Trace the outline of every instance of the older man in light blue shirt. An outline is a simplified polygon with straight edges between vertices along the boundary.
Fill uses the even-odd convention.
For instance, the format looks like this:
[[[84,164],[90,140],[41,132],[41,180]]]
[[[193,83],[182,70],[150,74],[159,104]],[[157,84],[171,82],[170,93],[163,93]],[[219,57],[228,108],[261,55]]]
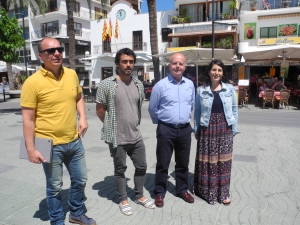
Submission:
[[[157,129],[157,144],[156,153],[157,159],[155,183],[155,188],[154,192],[156,196],[155,203],[157,207],[163,207],[166,190],[167,186],[168,170],[173,151],[175,152],[175,160],[176,164],[175,168],[176,192],[177,196],[189,203],[193,203],[194,201],[193,197],[187,192],[188,186],[188,168],[190,152],[191,138],[192,129],[190,125],[192,111],[194,106],[195,89],[192,81],[182,76],[186,68],[185,56],[179,53],[176,53],[171,56],[169,65],[170,73],[167,77],[158,82],[153,88],[149,105],[149,112],[153,123],[158,124]]]

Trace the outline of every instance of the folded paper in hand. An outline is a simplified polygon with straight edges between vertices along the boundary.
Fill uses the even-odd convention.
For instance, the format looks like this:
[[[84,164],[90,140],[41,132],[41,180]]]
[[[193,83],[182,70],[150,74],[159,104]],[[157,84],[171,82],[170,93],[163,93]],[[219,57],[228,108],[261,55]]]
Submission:
[[[43,138],[39,137],[35,137],[35,147],[43,156],[46,160],[46,163],[51,163],[52,159],[52,147],[53,143],[52,139]],[[25,140],[23,136],[21,140],[19,159],[28,159],[28,155],[25,143]]]

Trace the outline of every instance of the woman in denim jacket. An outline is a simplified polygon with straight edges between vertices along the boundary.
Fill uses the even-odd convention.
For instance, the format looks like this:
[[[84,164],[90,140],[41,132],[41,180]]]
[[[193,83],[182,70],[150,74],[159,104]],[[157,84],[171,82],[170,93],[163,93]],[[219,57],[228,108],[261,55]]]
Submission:
[[[194,184],[194,190],[196,195],[205,200],[210,204],[214,204],[217,202],[227,205],[231,203],[229,191],[230,184],[233,141],[233,136],[238,133],[237,129],[238,115],[238,107],[234,87],[230,84],[224,83],[225,77],[225,66],[221,60],[212,60],[208,67],[208,72],[205,85],[201,86],[197,89],[195,105],[194,120],[194,124],[195,138],[198,140],[197,145],[197,150],[195,163]]]

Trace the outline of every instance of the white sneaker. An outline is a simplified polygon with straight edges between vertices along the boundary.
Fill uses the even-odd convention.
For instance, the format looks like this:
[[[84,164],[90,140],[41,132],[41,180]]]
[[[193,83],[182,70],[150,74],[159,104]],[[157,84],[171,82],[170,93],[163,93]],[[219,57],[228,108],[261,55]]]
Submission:
[[[119,207],[121,212],[125,215],[129,216],[133,214],[132,207],[128,204],[124,204],[124,206],[121,202],[119,205]]]
[[[154,209],[155,208],[155,204],[150,200],[148,199],[144,199],[146,200],[142,201],[138,199],[135,201],[138,205],[139,204],[145,207],[146,208],[150,209]]]

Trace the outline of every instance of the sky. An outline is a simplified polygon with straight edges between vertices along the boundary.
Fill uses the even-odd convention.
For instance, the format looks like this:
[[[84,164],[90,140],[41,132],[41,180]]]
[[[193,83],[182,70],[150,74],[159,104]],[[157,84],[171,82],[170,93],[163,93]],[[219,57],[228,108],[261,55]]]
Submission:
[[[174,0],[156,0],[156,10],[159,11],[163,11],[170,10],[174,9]],[[141,6],[141,12],[143,13],[147,13],[148,11],[147,0],[143,0],[143,2]]]

